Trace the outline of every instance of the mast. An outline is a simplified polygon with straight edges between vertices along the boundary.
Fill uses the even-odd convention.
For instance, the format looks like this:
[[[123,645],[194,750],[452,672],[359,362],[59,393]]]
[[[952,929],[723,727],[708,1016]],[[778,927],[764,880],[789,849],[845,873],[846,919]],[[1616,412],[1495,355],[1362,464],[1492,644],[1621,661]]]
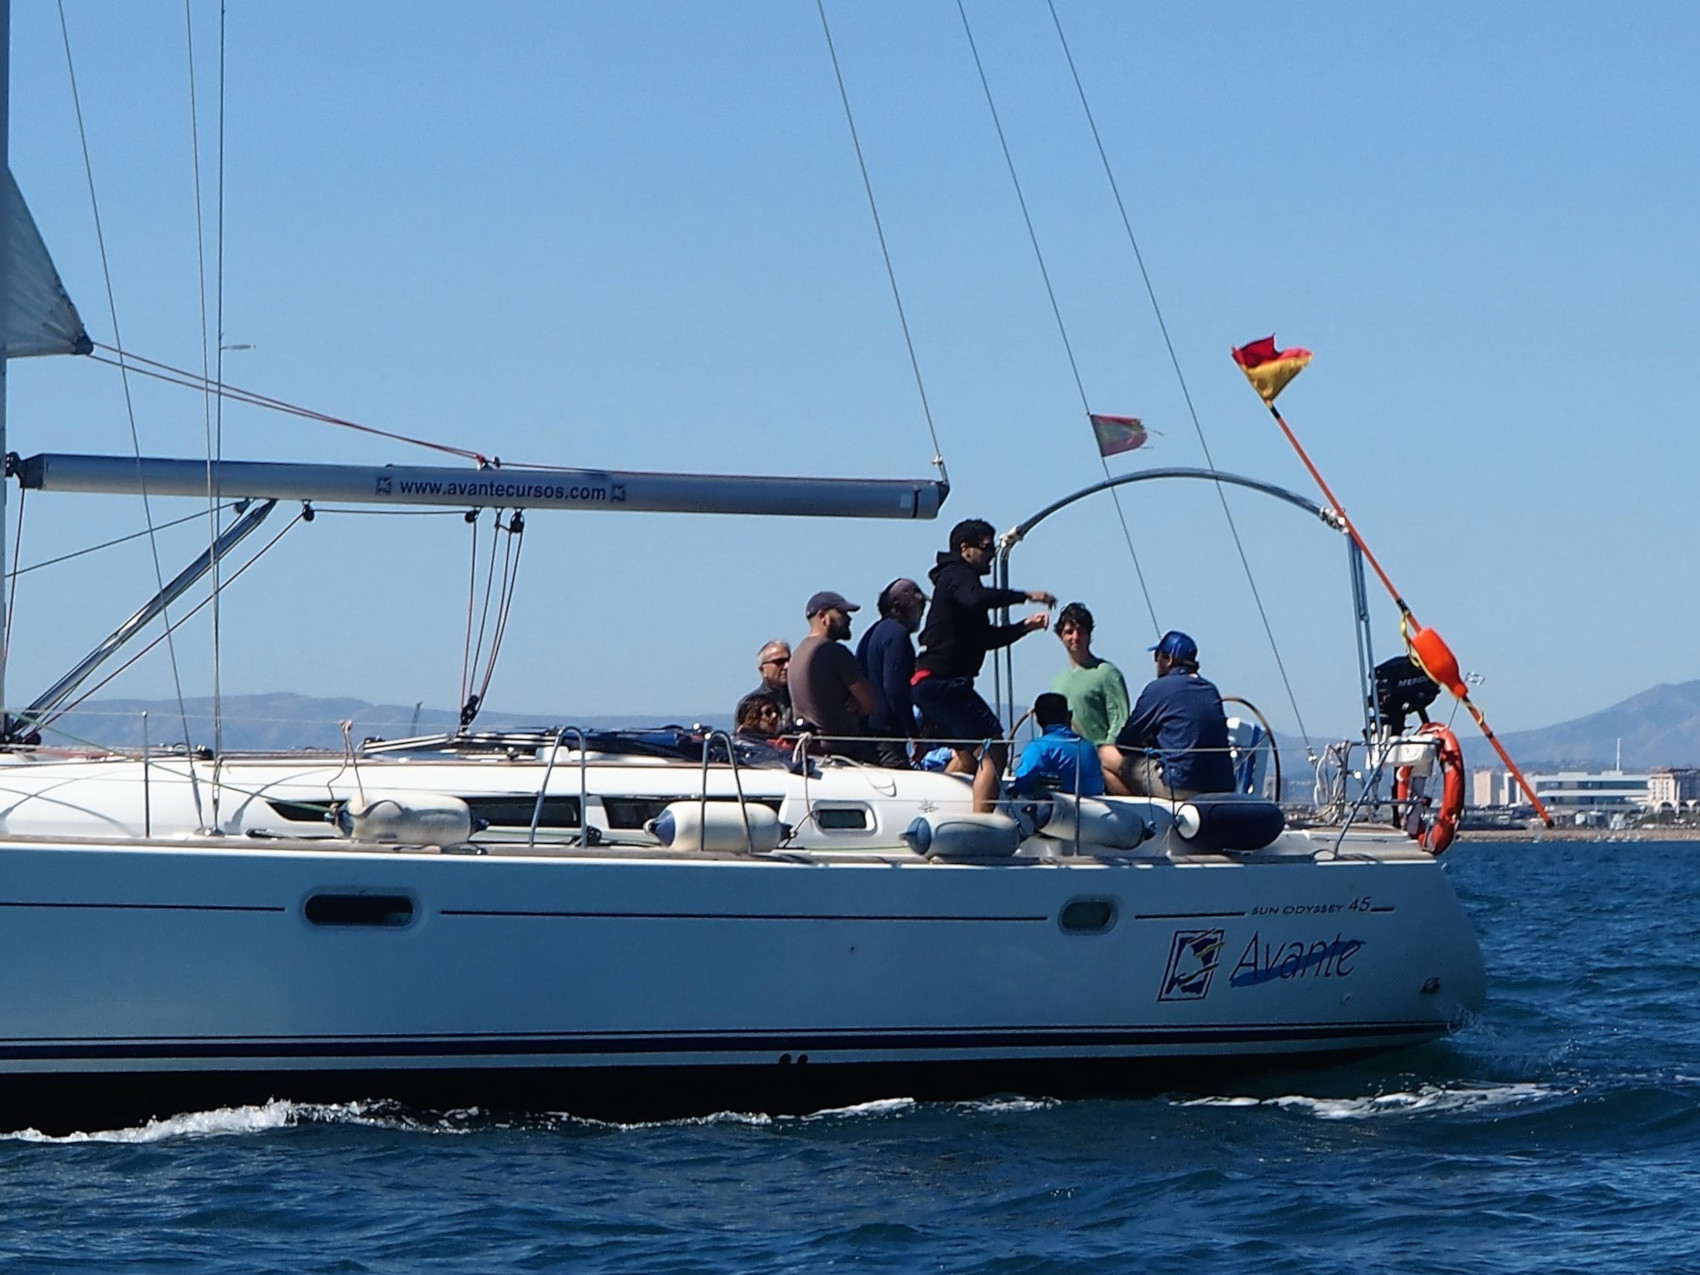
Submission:
[[[0,178],[9,172],[10,0],[0,0]],[[7,509],[5,477],[0,475],[0,737],[8,732],[5,693],[5,672],[8,652],[4,637],[7,630],[6,591],[4,587],[3,564],[7,561],[5,529]],[[9,326],[10,200],[0,201],[0,342]],[[8,352],[0,347],[0,458],[7,454],[6,412]]]

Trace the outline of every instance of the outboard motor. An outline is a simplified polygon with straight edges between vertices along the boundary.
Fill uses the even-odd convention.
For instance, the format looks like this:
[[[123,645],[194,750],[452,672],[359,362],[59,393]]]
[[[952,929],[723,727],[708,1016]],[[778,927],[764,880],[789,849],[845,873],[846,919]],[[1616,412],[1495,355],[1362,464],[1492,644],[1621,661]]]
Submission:
[[[1429,721],[1426,710],[1439,695],[1441,688],[1407,655],[1400,655],[1379,663],[1374,670],[1374,687],[1375,701],[1385,732],[1390,736],[1404,734],[1407,717],[1414,713],[1424,722]]]

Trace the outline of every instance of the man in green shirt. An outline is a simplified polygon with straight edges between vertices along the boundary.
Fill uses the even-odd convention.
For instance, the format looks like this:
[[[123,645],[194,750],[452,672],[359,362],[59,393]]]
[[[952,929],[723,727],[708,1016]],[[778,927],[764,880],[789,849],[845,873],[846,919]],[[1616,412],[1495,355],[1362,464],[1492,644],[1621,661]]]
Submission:
[[[1075,732],[1097,745],[1113,741],[1130,713],[1130,699],[1122,674],[1113,664],[1094,655],[1090,648],[1094,625],[1092,614],[1082,603],[1074,602],[1063,609],[1056,623],[1055,630],[1069,656],[1069,665],[1054,678],[1051,689],[1068,699]]]

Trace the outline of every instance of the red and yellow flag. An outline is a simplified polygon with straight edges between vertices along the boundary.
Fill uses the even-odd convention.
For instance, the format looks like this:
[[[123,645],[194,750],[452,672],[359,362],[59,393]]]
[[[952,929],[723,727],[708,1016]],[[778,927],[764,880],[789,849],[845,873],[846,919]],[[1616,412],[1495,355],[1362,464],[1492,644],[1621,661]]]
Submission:
[[[1102,458],[1140,448],[1147,440],[1148,432],[1139,418],[1108,415],[1088,414]]]
[[[1298,347],[1282,350],[1276,348],[1274,336],[1269,336],[1233,350],[1233,357],[1253,387],[1267,404],[1272,405],[1283,388],[1307,366],[1313,356],[1311,351]]]

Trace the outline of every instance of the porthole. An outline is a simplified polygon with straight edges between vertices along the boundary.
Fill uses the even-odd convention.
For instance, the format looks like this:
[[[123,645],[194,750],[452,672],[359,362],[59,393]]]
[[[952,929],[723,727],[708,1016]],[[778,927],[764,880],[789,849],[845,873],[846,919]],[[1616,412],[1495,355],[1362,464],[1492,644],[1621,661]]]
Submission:
[[[304,906],[304,915],[311,924],[322,926],[388,928],[400,928],[411,924],[414,912],[414,902],[406,896],[350,893],[320,893],[309,897]]]
[[[1116,902],[1109,899],[1076,899],[1065,905],[1059,915],[1059,928],[1068,933],[1087,934],[1105,932],[1114,922],[1117,912]]]
[[[824,831],[866,831],[871,825],[868,808],[859,806],[849,807],[825,807],[817,806],[814,811],[815,822]]]

